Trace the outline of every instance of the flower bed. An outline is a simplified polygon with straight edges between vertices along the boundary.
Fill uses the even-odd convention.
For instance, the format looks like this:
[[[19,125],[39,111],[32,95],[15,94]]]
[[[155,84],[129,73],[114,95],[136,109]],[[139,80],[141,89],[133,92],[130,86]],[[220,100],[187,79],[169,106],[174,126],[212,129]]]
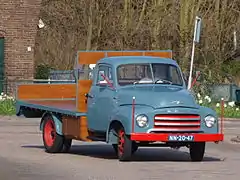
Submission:
[[[0,115],[14,115],[16,111],[15,108],[15,100],[14,98],[3,93],[1,93],[0,98]]]
[[[221,114],[221,102],[212,102],[211,98],[208,96],[204,96],[202,97],[198,92],[197,97],[197,99],[196,99],[201,106],[205,106],[211,108],[215,110],[220,117]],[[235,102],[225,102],[224,100],[224,117],[227,118],[239,118],[240,120],[240,108],[237,106],[236,106]]]

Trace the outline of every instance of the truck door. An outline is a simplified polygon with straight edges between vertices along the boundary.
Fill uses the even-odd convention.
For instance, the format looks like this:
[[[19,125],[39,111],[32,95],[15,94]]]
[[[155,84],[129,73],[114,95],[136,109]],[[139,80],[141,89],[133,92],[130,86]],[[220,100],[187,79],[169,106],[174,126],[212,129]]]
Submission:
[[[89,96],[88,101],[88,116],[87,114],[89,130],[90,129],[96,131],[100,131],[104,132],[107,130],[110,119],[110,117],[114,108],[114,100],[113,98],[115,94],[115,90],[109,86],[101,75],[102,72],[106,78],[107,77],[110,83],[114,84],[113,79],[112,67],[109,65],[104,64],[100,64],[96,70],[96,73],[93,85],[89,92]]]

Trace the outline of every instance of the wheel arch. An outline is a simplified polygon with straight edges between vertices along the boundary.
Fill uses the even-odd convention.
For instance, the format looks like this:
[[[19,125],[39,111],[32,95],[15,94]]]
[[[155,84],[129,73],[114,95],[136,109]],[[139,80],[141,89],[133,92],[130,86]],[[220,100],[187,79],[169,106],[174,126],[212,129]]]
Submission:
[[[40,129],[42,132],[43,128],[43,123],[46,117],[49,116],[51,117],[54,122],[54,126],[55,124],[57,134],[62,135],[63,135],[62,128],[62,124],[61,115],[57,115],[52,113],[53,112],[47,112],[43,113],[40,123]]]
[[[119,120],[112,120],[110,124],[109,125],[106,135],[106,142],[110,144],[117,144],[118,140],[118,134],[117,136],[118,132],[116,131],[122,127],[124,128],[124,127],[123,123]]]

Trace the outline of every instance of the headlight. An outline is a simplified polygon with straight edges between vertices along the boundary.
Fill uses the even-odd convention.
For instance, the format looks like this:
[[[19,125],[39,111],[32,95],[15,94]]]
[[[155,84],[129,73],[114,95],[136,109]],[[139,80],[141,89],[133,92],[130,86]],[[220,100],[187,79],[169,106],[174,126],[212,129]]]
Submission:
[[[136,121],[138,126],[142,128],[147,126],[148,124],[148,119],[146,115],[140,115],[136,117]]]
[[[205,124],[208,128],[214,127],[213,126],[216,122],[216,118],[212,116],[208,115],[210,116],[207,116],[204,118]]]

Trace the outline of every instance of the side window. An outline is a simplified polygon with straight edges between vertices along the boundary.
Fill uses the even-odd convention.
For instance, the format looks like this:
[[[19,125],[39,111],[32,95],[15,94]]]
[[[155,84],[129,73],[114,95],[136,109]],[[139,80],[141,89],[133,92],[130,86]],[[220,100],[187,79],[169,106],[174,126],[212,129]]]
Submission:
[[[105,77],[109,80],[109,82],[113,83],[112,70],[112,68],[104,65],[100,65],[98,70],[97,83],[97,84],[101,82],[101,81],[105,81],[104,77]],[[103,74],[104,76],[103,78],[102,76]]]
[[[178,70],[176,67],[170,66],[170,70],[171,78],[173,84],[182,84],[182,80]]]

